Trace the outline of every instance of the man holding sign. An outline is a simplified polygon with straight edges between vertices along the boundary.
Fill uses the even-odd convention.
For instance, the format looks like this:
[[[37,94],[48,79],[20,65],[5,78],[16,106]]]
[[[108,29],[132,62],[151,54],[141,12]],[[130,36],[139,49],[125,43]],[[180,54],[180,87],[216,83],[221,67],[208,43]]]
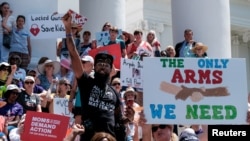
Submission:
[[[103,53],[99,53],[95,56],[94,67],[95,75],[94,73],[94,78],[89,77],[85,70],[82,66],[81,60],[77,52],[72,36],[71,22],[72,16],[68,11],[63,17],[63,22],[65,26],[66,34],[66,42],[72,62],[72,67],[78,82],[79,89],[80,89],[82,108],[82,119],[85,130],[85,132],[81,137],[81,141],[87,141],[91,139],[95,132],[105,132],[109,133],[114,136],[117,140],[121,141],[125,141],[125,129],[123,124],[127,121],[131,121],[134,115],[125,113],[126,117],[122,117],[121,104],[118,94],[115,91],[109,84],[109,79],[113,64],[113,58],[111,55]]]

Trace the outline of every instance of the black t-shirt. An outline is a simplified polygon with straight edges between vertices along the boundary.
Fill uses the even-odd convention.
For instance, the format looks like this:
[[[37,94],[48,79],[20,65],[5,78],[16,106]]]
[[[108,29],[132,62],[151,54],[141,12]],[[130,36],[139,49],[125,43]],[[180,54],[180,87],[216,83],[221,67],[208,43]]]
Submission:
[[[104,86],[104,88],[100,88],[97,84],[97,80],[91,77],[90,77],[85,73],[83,73],[82,77],[78,80],[78,84],[81,96],[82,110],[82,120],[86,122],[89,122],[85,125],[86,123],[83,123],[85,126],[90,126],[93,130],[92,133],[88,128],[90,127],[85,127],[86,131],[82,136],[81,139],[85,141],[90,140],[94,133],[95,132],[105,132],[109,133],[114,136],[115,136],[114,130],[115,124],[115,112],[116,108],[120,108],[120,104],[121,104],[118,96],[116,92],[108,85]],[[120,115],[121,117],[121,112]]]
[[[20,103],[23,107],[23,113],[26,113],[26,111],[36,111],[37,109],[37,105],[40,105],[41,104],[39,96],[38,96],[35,94],[30,95],[28,94],[24,91],[22,91],[17,100],[19,104]]]

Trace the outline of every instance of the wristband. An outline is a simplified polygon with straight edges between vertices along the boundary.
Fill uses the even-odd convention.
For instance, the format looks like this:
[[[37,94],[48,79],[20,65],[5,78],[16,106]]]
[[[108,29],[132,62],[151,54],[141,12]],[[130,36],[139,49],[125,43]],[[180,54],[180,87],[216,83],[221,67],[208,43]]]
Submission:
[[[74,36],[70,33],[65,35],[67,36],[65,37],[70,37]]]

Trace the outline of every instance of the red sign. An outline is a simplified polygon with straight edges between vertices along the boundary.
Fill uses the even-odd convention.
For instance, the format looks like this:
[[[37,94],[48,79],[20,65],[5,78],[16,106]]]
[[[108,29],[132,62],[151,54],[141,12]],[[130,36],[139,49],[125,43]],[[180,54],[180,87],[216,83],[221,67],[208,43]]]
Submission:
[[[24,128],[24,132],[21,136],[21,140],[26,141],[62,141],[65,136],[68,127],[69,121],[69,117],[53,114],[48,113],[36,112],[31,111],[27,111],[25,119]]]
[[[111,44],[113,45],[109,45],[102,47],[98,47],[100,48],[93,49],[89,51],[89,55],[93,57],[94,58],[96,54],[101,53],[106,53],[112,55],[114,59],[114,62],[113,63],[116,69],[120,69],[120,63],[121,55],[121,51],[120,44]]]

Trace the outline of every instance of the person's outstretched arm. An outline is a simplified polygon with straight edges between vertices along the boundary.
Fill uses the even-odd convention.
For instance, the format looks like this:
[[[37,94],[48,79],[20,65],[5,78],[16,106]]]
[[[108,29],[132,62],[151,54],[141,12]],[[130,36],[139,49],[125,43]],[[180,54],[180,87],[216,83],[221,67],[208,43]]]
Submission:
[[[63,139],[63,141],[74,141],[77,135],[80,135],[84,133],[85,131],[85,127],[84,129],[83,125],[76,124],[72,126],[74,127],[73,128],[71,132],[68,136]]]
[[[70,13],[68,12],[63,16],[62,20],[64,24],[66,33],[66,44],[70,55],[72,66],[72,68],[76,78],[80,78],[82,75],[84,71],[83,66],[82,68],[81,60],[75,45],[73,38],[71,26],[72,17]]]

